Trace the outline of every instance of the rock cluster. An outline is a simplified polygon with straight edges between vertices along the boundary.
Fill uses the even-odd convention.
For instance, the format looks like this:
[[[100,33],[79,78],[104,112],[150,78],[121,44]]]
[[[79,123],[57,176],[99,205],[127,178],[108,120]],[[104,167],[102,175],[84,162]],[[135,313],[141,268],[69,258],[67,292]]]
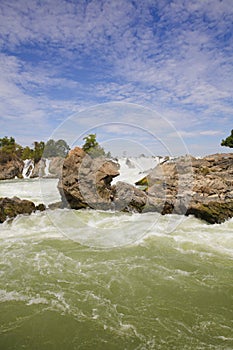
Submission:
[[[42,211],[45,210],[45,206],[42,204],[37,205],[37,206],[32,202],[28,200],[22,200],[17,197],[12,197],[14,198],[0,198],[0,223],[2,223],[7,219],[9,218],[13,218],[20,214],[30,214],[35,211],[38,210]]]
[[[88,207],[96,209],[112,209],[124,211],[132,211],[139,212],[154,211],[164,214],[172,213],[189,215],[189,213],[210,223],[220,223],[233,216],[233,154],[218,154],[199,159],[189,156],[181,157],[175,160],[163,163],[154,168],[149,175],[145,177],[136,183],[137,187],[128,184],[120,181],[111,187],[111,182],[113,178],[119,175],[119,168],[118,164],[112,161],[99,158],[93,159],[81,149],[77,147],[69,153],[63,164],[62,174],[59,181],[58,187],[62,199],[63,207],[68,206],[74,209],[86,208]]]

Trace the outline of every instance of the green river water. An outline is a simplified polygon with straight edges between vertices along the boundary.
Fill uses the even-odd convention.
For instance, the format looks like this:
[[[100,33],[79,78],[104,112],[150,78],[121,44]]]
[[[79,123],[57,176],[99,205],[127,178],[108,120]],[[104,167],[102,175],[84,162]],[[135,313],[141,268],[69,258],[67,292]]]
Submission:
[[[233,349],[233,219],[221,225],[210,225],[191,217],[185,219],[171,231],[166,229],[179,219],[176,215],[162,216],[153,213],[143,214],[119,214],[108,212],[56,210],[25,216],[20,216],[13,220],[2,224],[0,228],[0,350],[52,350],[95,349],[99,350],[190,349]],[[0,194],[16,191],[17,181],[8,181],[1,187]],[[26,197],[32,198],[37,183],[31,181],[26,188],[20,186]]]

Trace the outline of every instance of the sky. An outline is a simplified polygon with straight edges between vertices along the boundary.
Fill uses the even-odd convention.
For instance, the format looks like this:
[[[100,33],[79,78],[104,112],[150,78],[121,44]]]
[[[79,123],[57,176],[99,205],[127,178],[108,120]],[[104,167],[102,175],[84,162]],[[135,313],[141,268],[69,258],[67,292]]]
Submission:
[[[220,147],[221,140],[230,135],[233,123],[233,5],[231,0],[70,0],[0,0],[0,136],[13,136],[21,145],[32,145],[33,141],[47,140],[52,137],[57,138],[61,136],[74,145],[82,142],[82,137],[91,132],[96,132],[99,142],[116,153],[126,151],[130,154],[142,153],[146,150],[152,154],[184,154],[202,155],[220,152],[230,152],[230,148]]]

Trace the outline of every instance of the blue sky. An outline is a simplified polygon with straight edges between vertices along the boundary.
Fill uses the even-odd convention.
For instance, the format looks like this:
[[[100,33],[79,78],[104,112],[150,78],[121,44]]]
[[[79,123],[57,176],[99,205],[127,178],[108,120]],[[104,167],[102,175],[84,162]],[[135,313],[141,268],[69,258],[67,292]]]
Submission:
[[[142,147],[152,148],[153,140],[152,134],[174,153],[180,154],[189,152],[195,155],[200,155],[228,151],[228,148],[220,147],[221,139],[229,135],[233,125],[233,0],[176,0],[172,1],[168,0],[92,0],[46,0],[42,1],[22,0],[0,0],[0,125],[1,135],[14,136],[19,143],[31,145],[34,140],[46,140],[52,136],[72,134],[74,130],[69,130],[69,117],[76,122],[76,140],[86,131],[95,130],[100,141],[106,144],[115,139],[122,140],[126,134],[133,152],[135,139]],[[152,153],[166,153],[165,149],[161,150],[155,143]],[[109,113],[111,104],[117,107],[114,113]],[[134,132],[138,127],[144,130],[140,135]],[[106,125],[99,130],[95,126],[102,123]],[[135,117],[135,109],[143,115]],[[68,136],[68,140],[74,141],[74,136]],[[96,105],[99,115],[93,112]],[[186,146],[178,147],[179,141]],[[108,111],[103,118],[103,109]],[[128,125],[128,133],[123,125]]]

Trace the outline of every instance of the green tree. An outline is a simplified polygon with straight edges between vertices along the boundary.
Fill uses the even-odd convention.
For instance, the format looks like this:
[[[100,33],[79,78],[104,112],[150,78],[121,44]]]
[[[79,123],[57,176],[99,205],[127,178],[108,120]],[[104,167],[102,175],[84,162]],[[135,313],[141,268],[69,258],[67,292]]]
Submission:
[[[16,149],[16,146],[15,139],[12,137],[9,138],[6,136],[2,138],[0,138],[0,148],[2,152],[11,153],[15,153]]]
[[[28,146],[27,146],[23,148],[22,151],[21,158],[24,160],[28,159],[32,159],[33,157],[33,149],[32,149]]]
[[[89,154],[92,158],[98,158],[96,157],[106,156],[106,154],[104,150],[99,144],[96,140],[96,134],[89,134],[89,135],[83,138],[83,139],[85,142],[82,148],[85,152]],[[108,155],[109,157],[109,154]]]
[[[224,140],[222,140],[221,145],[221,146],[225,146],[228,147],[233,148],[233,130],[231,130],[231,135],[229,136]]]
[[[2,138],[0,138],[0,150],[1,160],[6,162],[17,157],[21,157],[22,149],[23,149],[22,146],[16,143],[14,138],[12,137],[9,138],[6,136]]]
[[[34,143],[33,158],[35,163],[39,162],[42,157],[45,145],[43,141],[37,142],[36,140]]]
[[[70,149],[68,144],[63,140],[62,139],[55,141],[53,139],[49,139],[45,145],[44,152],[43,156],[46,158],[59,156],[65,158],[69,150]]]

